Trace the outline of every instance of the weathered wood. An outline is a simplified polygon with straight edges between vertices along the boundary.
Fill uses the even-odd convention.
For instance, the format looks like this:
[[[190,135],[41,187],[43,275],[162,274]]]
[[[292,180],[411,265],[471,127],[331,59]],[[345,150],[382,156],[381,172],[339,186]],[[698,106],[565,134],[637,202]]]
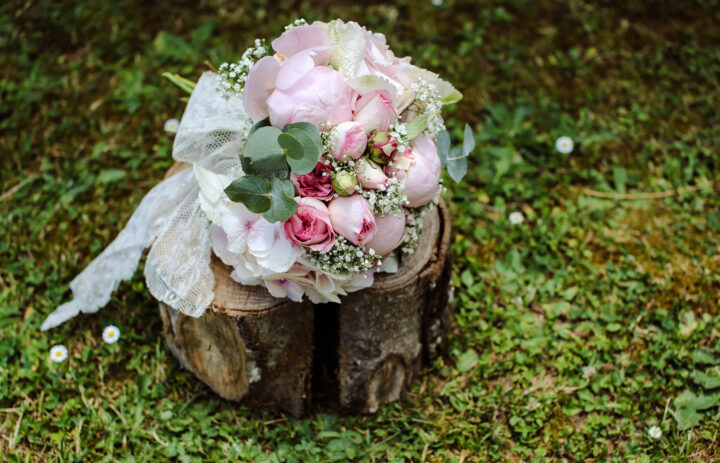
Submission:
[[[404,259],[397,274],[376,274],[373,287],[342,297],[342,304],[323,304],[314,306],[308,301],[298,303],[272,297],[262,286],[242,286],[230,278],[231,269],[214,257],[211,263],[216,282],[215,297],[207,313],[198,319],[187,317],[162,303],[160,308],[167,344],[180,363],[225,399],[246,401],[266,409],[283,410],[300,417],[310,410],[312,393],[324,398],[337,397],[342,412],[374,413],[381,404],[399,399],[419,372],[422,364],[436,355],[439,341],[449,322],[451,310],[451,265],[449,249],[450,232],[446,206],[441,202],[440,207],[426,216],[420,242],[415,253]],[[176,163],[168,172],[166,178],[190,166]]]
[[[296,303],[286,301],[276,310],[252,317],[233,317],[210,309],[200,318],[188,317],[161,303],[160,308],[166,341],[171,351],[185,368],[192,372],[220,396],[228,400],[238,401],[244,398],[250,403],[262,408],[285,411],[301,417],[311,409],[311,393],[310,388],[312,372],[314,308],[310,302]]]
[[[342,301],[339,312],[339,338],[338,355],[339,401],[341,410],[346,412],[374,413],[381,404],[399,399],[419,373],[424,356],[428,360],[435,355],[440,334],[447,324],[450,312],[448,289],[451,272],[448,249],[450,235],[444,203],[439,209],[440,213],[433,212],[426,217],[420,242],[415,253],[406,260],[397,274],[378,275],[372,288],[347,295]]]

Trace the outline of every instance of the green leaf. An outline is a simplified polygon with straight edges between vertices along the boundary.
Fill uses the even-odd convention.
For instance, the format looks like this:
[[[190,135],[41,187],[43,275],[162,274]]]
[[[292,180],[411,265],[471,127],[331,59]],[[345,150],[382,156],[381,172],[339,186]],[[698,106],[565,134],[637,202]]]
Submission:
[[[450,176],[456,183],[460,182],[467,172],[467,157],[463,155],[461,150],[459,147],[455,147],[450,151],[450,156],[447,160],[447,169]]]
[[[256,176],[244,176],[234,181],[224,190],[228,197],[233,201],[242,203],[251,211],[255,213],[263,213],[271,209],[271,182],[264,178]]]
[[[406,124],[407,134],[407,139],[410,140],[414,139],[422,133],[426,127],[428,122],[429,116],[428,114],[424,114],[417,117],[411,121]]]
[[[625,168],[621,166],[613,166],[612,170],[613,174],[613,178],[616,190],[621,194],[626,192],[627,172]]]
[[[463,149],[463,154],[468,157],[473,150],[474,150],[475,146],[475,142],[474,135],[469,125],[466,123],[464,132]]]
[[[443,130],[437,133],[436,143],[438,152],[441,162],[441,166],[443,169],[447,167],[447,159],[449,155],[450,147],[450,143],[451,143],[449,134],[447,130]]]
[[[673,415],[677,422],[678,430],[683,431],[690,429],[700,424],[703,415],[699,413],[693,409],[678,409]]]
[[[251,161],[253,169],[260,172],[271,172],[281,169],[285,162],[285,152],[278,142],[278,137],[282,132],[274,127],[268,126],[257,129],[249,138],[245,146],[244,155],[248,157]]]
[[[692,376],[693,381],[698,385],[706,389],[714,389],[720,387],[720,372],[717,368],[714,368],[707,371],[714,374],[709,374],[699,371],[693,371]]]
[[[470,370],[475,367],[478,362],[478,355],[476,351],[472,349],[469,349],[460,355],[457,361],[456,366],[459,372],[464,373]]]
[[[104,170],[99,173],[96,179],[96,183],[105,184],[115,182],[125,178],[126,174],[125,170],[117,169],[107,169],[109,170]]]
[[[706,364],[717,365],[718,362],[714,355],[704,350],[698,349],[693,351],[690,356],[694,363],[701,364]]]
[[[294,214],[298,207],[298,205],[294,198],[295,191],[292,183],[288,180],[272,179],[271,205],[268,211],[263,214],[263,217],[271,223],[285,221],[289,219]]]
[[[676,397],[673,403],[676,408],[683,409],[705,410],[713,407],[720,402],[720,393],[697,395],[688,389],[687,389],[677,397]]]
[[[166,72],[161,75],[168,79],[172,83],[188,94],[192,94],[193,91],[196,85],[196,83],[177,74],[176,74]]]
[[[287,133],[281,133],[278,137],[278,142],[281,147],[285,150],[287,157],[294,160],[298,160],[303,158],[305,154],[305,150],[302,143],[295,137],[291,134]],[[303,134],[303,132],[295,131],[296,133]]]
[[[253,125],[249,131],[248,136],[248,138],[255,132],[260,128],[270,126],[269,118],[265,118],[257,122]]]

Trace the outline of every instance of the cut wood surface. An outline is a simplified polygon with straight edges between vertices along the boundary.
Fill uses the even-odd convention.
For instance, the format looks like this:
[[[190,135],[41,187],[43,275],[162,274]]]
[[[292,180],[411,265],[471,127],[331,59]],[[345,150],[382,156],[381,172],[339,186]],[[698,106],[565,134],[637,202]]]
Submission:
[[[214,257],[211,263],[216,282],[215,297],[206,314],[199,318],[187,317],[162,303],[160,309],[168,346],[179,362],[225,399],[246,401],[267,409],[282,410],[301,417],[312,408],[311,384],[323,392],[331,391],[343,412],[374,413],[381,404],[399,399],[420,372],[422,364],[435,356],[440,339],[450,320],[451,308],[451,275],[449,218],[443,202],[426,216],[420,240],[414,253],[404,258],[396,274],[377,273],[372,287],[343,296],[340,304],[313,305],[307,299],[300,303],[273,297],[262,286],[243,286],[230,278],[231,269]],[[166,178],[190,166],[178,163],[169,170]]]

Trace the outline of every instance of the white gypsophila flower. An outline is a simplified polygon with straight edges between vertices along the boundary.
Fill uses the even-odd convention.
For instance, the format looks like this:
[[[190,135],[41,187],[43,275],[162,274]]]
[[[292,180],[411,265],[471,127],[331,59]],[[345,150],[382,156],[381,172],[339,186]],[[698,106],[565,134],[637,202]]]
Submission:
[[[518,225],[523,223],[524,221],[524,217],[522,213],[518,211],[513,211],[515,212],[510,213],[508,217],[509,221],[512,225]]]
[[[103,341],[109,344],[113,344],[113,343],[117,342],[120,336],[120,329],[113,325],[109,325],[103,330],[102,337]]]
[[[54,345],[50,350],[50,357],[53,362],[62,362],[68,357],[68,352],[67,348],[63,345]]]
[[[648,435],[653,439],[659,439],[662,435],[662,430],[657,426],[651,426],[648,431]]]
[[[567,154],[571,153],[574,147],[574,142],[570,137],[562,136],[557,139],[555,144],[556,150],[563,154]]]
[[[582,368],[583,373],[582,375],[584,379],[588,380],[593,377],[596,373],[597,371],[594,365],[587,365]]]
[[[170,119],[165,122],[164,126],[164,130],[169,133],[176,133],[178,129],[179,125],[179,121],[176,119]]]

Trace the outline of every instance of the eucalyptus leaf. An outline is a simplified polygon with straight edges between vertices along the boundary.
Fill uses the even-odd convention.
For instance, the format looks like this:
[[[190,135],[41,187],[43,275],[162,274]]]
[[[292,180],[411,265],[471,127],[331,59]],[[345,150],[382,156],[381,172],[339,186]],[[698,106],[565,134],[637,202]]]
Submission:
[[[270,126],[269,118],[265,118],[255,123],[251,128],[248,133],[248,137],[249,137],[260,128]]]
[[[303,144],[295,137],[289,133],[281,133],[278,137],[278,142],[281,147],[285,150],[287,157],[294,160],[298,160],[303,158],[305,154],[305,150]],[[301,134],[304,132],[298,132]]]
[[[463,149],[463,154],[468,157],[475,148],[475,140],[474,135],[469,125],[466,123],[464,132]]]
[[[283,132],[289,132],[295,129],[299,130],[305,133],[308,137],[314,144],[318,151],[322,151],[323,147],[322,141],[319,130],[313,124],[305,122],[297,122],[295,123],[288,124],[283,128]]]
[[[406,124],[407,133],[406,135],[408,140],[412,140],[418,136],[423,132],[426,127],[428,122],[429,116],[427,113],[422,115],[418,116],[411,121]]]
[[[460,182],[467,172],[467,156],[463,155],[461,148],[456,147],[451,150],[450,155],[447,160],[447,170],[450,176],[456,183]]]
[[[288,180],[273,179],[272,183],[271,202],[271,206],[262,216],[271,223],[286,221],[294,214],[298,207],[298,205],[294,198],[295,191],[292,183]]]
[[[251,160],[253,169],[262,172],[268,172],[275,171],[281,168],[285,161],[285,152],[278,142],[278,136],[282,133],[279,129],[269,126],[258,128],[249,138],[245,146],[244,154]]]
[[[234,181],[224,190],[228,197],[233,201],[243,203],[251,212],[258,213],[263,213],[271,209],[271,195],[272,185],[270,181],[262,177],[250,175],[242,177]]]
[[[447,159],[449,155],[450,147],[451,142],[449,134],[447,130],[443,130],[437,133],[436,143],[439,157],[441,162],[441,166],[443,169],[447,167]]]

